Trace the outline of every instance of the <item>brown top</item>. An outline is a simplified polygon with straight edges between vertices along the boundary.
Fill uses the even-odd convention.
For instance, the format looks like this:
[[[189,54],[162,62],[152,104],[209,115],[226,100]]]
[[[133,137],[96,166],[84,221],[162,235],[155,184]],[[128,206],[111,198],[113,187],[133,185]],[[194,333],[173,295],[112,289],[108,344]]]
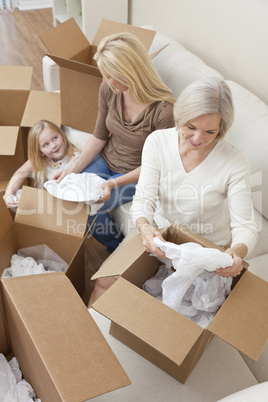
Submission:
[[[141,155],[144,142],[148,135],[156,130],[174,127],[173,109],[173,105],[169,103],[159,101],[150,105],[131,123],[126,122],[123,117],[123,93],[114,93],[106,83],[102,83],[100,87],[99,96],[99,108],[98,115],[94,132],[94,136],[102,140],[108,140],[101,154],[110,169],[118,173],[126,173],[133,170],[141,165]]]

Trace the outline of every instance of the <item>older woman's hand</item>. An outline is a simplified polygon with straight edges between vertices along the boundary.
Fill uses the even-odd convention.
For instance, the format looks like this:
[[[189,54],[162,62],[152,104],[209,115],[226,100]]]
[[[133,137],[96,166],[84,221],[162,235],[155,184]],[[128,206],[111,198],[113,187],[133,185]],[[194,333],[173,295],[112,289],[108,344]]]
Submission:
[[[223,277],[235,277],[241,274],[242,270],[243,270],[242,261],[241,257],[235,252],[233,248],[230,248],[225,251],[225,252],[230,255],[231,255],[234,261],[232,266],[224,268],[220,268],[213,272]]]
[[[161,233],[147,222],[145,222],[137,226],[139,230],[141,235],[144,248],[148,253],[151,253],[158,257],[163,258],[167,258],[164,252],[157,247],[154,243],[154,237],[159,237],[162,241],[166,242],[165,241],[161,235]]]

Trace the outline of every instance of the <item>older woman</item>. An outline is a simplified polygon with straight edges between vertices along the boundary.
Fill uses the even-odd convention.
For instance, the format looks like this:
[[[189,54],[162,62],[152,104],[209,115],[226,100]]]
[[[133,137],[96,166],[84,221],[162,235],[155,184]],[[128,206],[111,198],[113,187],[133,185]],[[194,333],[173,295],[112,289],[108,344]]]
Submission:
[[[143,244],[146,250],[160,257],[165,257],[164,253],[156,247],[153,240],[155,236],[161,236],[153,224],[154,213],[159,198],[161,213],[168,223],[182,224],[212,241],[218,245],[226,247],[226,252],[232,256],[234,261],[233,265],[224,269],[220,267],[214,272],[223,276],[238,276],[242,269],[242,260],[255,246],[257,239],[257,231],[254,219],[250,185],[250,170],[248,161],[244,153],[223,137],[233,122],[233,104],[230,90],[225,82],[215,78],[209,78],[202,81],[194,82],[182,92],[174,107],[174,113],[176,128],[156,131],[149,136],[145,143],[143,150],[141,171],[132,206],[132,214],[143,240]]]

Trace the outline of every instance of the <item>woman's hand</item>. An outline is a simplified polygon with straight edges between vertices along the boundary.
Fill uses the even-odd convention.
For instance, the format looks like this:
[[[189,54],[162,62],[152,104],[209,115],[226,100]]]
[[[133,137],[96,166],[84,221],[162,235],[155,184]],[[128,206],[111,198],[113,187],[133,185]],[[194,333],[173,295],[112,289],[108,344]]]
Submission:
[[[56,180],[57,183],[60,183],[63,179],[63,178],[67,176],[68,174],[73,173],[71,168],[67,168],[69,169],[65,169],[61,171],[56,172],[52,178],[50,179],[52,180]]]
[[[97,203],[103,203],[108,200],[110,199],[111,195],[111,191],[113,187],[112,183],[112,180],[108,180],[105,182],[101,184],[103,185],[99,186],[103,189],[103,196],[99,198],[99,200],[95,202]]]
[[[241,257],[237,254],[233,248],[228,248],[225,252],[230,255],[232,257],[234,261],[232,266],[224,268],[220,268],[213,272],[223,277],[235,277],[241,274],[242,270],[243,270],[242,261]]]
[[[139,218],[137,221],[137,227],[141,235],[144,248],[148,253],[151,253],[158,257],[163,258],[167,258],[164,252],[157,247],[154,243],[154,237],[158,237],[163,241],[165,242],[159,231],[149,224],[149,222],[144,218]]]

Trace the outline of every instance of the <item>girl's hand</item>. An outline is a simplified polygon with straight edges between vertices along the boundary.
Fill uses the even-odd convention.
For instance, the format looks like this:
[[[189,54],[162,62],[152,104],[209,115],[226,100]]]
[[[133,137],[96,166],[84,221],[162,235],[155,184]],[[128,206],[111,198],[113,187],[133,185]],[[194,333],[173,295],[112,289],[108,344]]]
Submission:
[[[231,255],[234,261],[233,265],[229,267],[224,268],[220,268],[213,272],[223,277],[235,277],[241,274],[241,273],[243,269],[242,263],[242,259],[238,256],[232,248],[230,248],[225,251],[227,254]]]
[[[159,237],[162,241],[166,242],[165,241],[158,230],[157,230],[148,223],[142,223],[144,224],[138,226],[141,235],[144,248],[148,253],[151,253],[158,257],[163,258],[167,258],[164,252],[157,247],[154,243],[154,237]]]
[[[14,195],[10,195],[6,197],[5,194],[3,197],[7,207],[9,208],[13,207],[17,207],[19,202],[18,198]]]

